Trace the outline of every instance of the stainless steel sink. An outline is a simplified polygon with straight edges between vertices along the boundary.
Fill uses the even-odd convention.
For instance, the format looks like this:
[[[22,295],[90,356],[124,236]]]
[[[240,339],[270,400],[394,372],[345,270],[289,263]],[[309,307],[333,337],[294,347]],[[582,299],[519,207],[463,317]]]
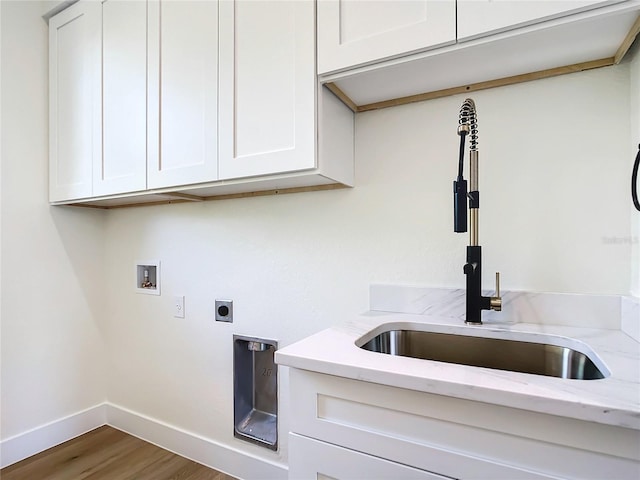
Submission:
[[[554,337],[554,344],[517,340],[509,338],[494,338],[408,329],[392,329],[376,334],[372,339],[356,342],[360,348],[374,352],[479,367],[571,379],[592,380],[605,378],[610,373],[598,358],[595,363],[589,355],[566,345],[561,345],[563,337]],[[577,342],[565,339],[576,347]],[[582,344],[585,350],[590,350],[586,345]],[[591,357],[597,358],[594,353],[590,352]]]

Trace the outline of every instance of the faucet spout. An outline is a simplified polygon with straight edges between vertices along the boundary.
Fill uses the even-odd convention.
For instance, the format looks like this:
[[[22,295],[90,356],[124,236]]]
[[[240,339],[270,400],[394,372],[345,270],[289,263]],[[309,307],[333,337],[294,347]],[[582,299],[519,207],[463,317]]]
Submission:
[[[479,243],[479,217],[480,197],[478,183],[479,170],[478,163],[478,126],[475,102],[469,98],[462,103],[459,115],[458,135],[460,136],[460,150],[458,168],[458,175],[454,183],[454,231],[458,233],[467,232],[467,207],[469,220],[469,245],[467,249],[467,262],[464,266],[463,271],[466,276],[466,315],[465,322],[469,324],[482,325],[481,310],[501,310],[501,300],[498,286],[495,298],[483,296],[481,283],[482,275],[482,260],[481,247]],[[466,136],[470,137],[469,157],[470,161],[469,178],[469,191],[467,191],[467,181],[463,178],[464,155],[465,151],[464,146]]]

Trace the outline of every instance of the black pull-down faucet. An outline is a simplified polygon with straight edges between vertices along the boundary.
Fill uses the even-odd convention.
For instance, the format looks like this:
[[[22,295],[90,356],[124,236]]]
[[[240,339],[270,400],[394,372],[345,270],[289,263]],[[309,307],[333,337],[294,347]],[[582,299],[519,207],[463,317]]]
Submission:
[[[499,273],[496,273],[496,295],[492,297],[483,296],[481,286],[482,268],[481,247],[478,243],[479,194],[478,187],[478,130],[476,109],[474,101],[469,98],[463,102],[459,116],[458,134],[460,138],[460,143],[458,173],[457,179],[453,182],[454,192],[454,231],[458,233],[467,232],[467,205],[469,210],[470,222],[470,239],[467,248],[467,261],[463,270],[466,277],[466,311],[465,324],[482,325],[481,310],[501,310],[502,303],[499,286]],[[470,155],[469,191],[467,191],[467,182],[463,177],[464,154],[465,138],[470,135]]]

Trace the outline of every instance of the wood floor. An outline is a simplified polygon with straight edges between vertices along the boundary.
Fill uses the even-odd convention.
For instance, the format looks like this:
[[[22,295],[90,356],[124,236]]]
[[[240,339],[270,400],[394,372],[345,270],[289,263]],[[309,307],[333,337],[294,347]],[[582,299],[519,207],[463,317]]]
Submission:
[[[174,454],[108,426],[103,426],[86,434],[0,470],[0,479],[5,480],[228,480],[236,479]]]

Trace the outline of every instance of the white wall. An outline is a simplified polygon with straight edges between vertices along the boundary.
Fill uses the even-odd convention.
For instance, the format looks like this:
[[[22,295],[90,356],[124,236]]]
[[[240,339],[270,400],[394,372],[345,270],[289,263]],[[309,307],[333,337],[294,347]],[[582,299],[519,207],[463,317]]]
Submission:
[[[127,209],[107,214],[106,259],[108,284],[106,341],[110,356],[109,401],[222,443],[274,460],[286,461],[286,436],[281,435],[281,453],[270,453],[232,438],[232,333],[275,338],[283,346],[368,309],[368,285],[374,281],[463,287],[466,235],[452,233],[452,184],[456,171],[458,109],[464,97],[458,96],[359,115],[356,126],[357,188],[348,190]],[[481,160],[481,238],[486,260],[485,285],[490,288],[495,268],[503,273],[503,288],[539,291],[628,294],[630,247],[606,239],[630,236],[628,185],[629,66],[621,66],[475,93],[479,116]],[[136,259],[160,259],[162,263],[162,297],[133,293],[133,266]],[[213,322],[215,298],[233,298],[236,319],[232,325]],[[186,295],[186,319],[172,318],[173,294]],[[282,432],[287,432],[287,379],[283,377],[281,402]]]
[[[630,128],[631,132],[630,139],[631,149],[630,156],[630,160],[633,160],[638,151],[638,147],[640,143],[640,40],[636,40],[629,54],[630,58],[630,95],[631,117]],[[631,279],[631,294],[640,298],[640,213],[632,207],[631,222],[631,233],[632,253],[631,266],[632,264]]]
[[[48,198],[48,28],[41,16],[46,9],[42,1],[16,2],[2,0],[1,5],[1,89],[1,153],[2,167],[1,190],[1,255],[2,261],[0,438],[4,441],[38,427],[103,402],[106,396],[103,341],[98,316],[103,304],[104,214],[100,212],[49,207]]]
[[[466,236],[452,233],[451,184],[456,172],[457,137],[455,131],[461,96],[363,114],[357,118],[357,188],[348,190],[118,210],[107,213],[47,206],[47,27],[39,17],[46,8],[39,2],[3,2],[2,8],[2,264],[1,439],[5,439],[89,407],[104,400],[215,441],[270,460],[285,462],[288,402],[286,371],[281,383],[281,451],[275,454],[232,438],[231,340],[234,333],[273,338],[285,345],[368,309],[368,285],[374,281],[462,287]],[[480,238],[485,252],[485,286],[491,286],[494,269],[503,272],[503,289],[616,294],[630,292],[631,234],[629,184],[630,67],[638,75],[636,63],[475,93],[479,113],[482,205]],[[162,260],[162,297],[133,293],[133,266],[136,259]],[[232,325],[213,322],[214,298],[233,298],[236,320]],[[186,295],[186,319],[172,318],[172,294]]]

